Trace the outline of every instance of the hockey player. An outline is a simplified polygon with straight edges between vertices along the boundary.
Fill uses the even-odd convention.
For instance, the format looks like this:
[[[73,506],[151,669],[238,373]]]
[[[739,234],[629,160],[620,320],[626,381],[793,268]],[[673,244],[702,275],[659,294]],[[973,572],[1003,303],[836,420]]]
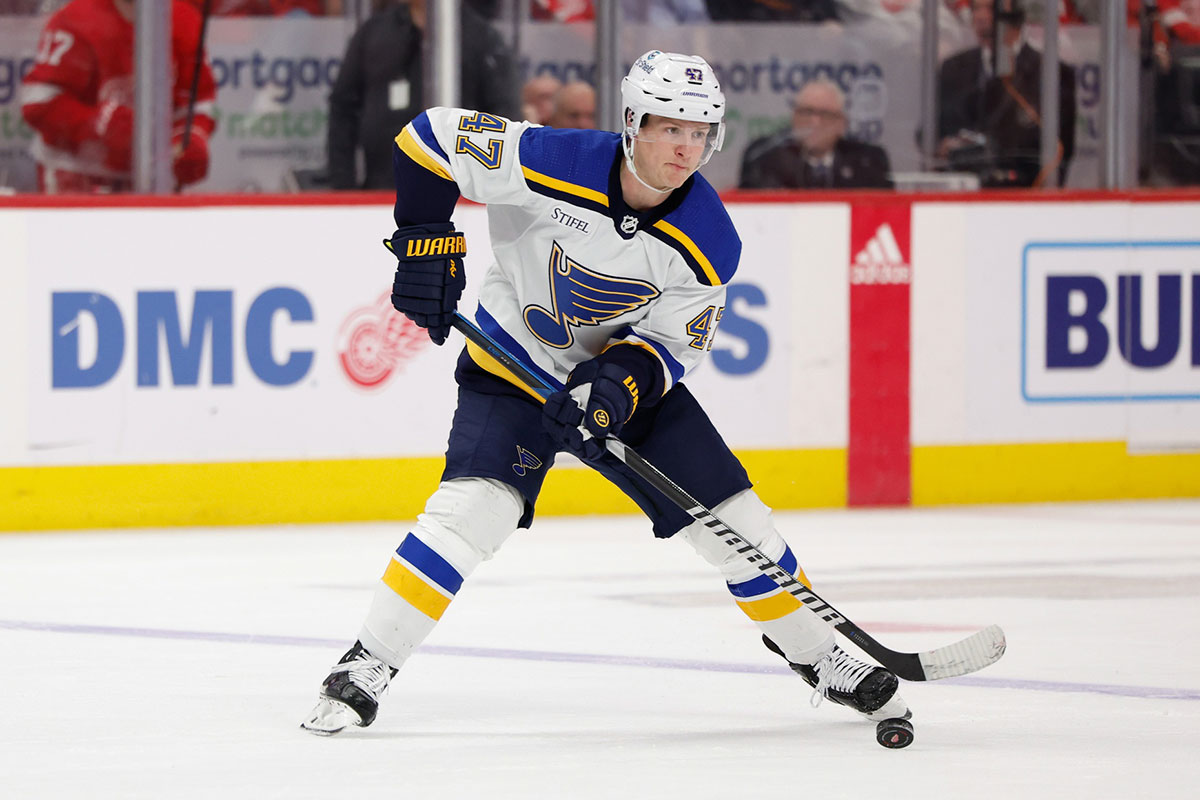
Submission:
[[[323,682],[317,706],[301,727],[323,736],[372,723],[389,681],[437,622],[465,580],[516,528],[529,526],[542,482],[559,450],[572,451],[630,495],[651,519],[657,537],[681,536],[721,572],[735,601],[762,630],[765,642],[824,696],[877,720],[907,716],[892,672],[857,660],[835,646],[832,628],[604,451],[603,437],[618,434],[761,551],[807,581],[742,467],[681,380],[708,352],[740,254],[741,243],[716,193],[697,171],[723,143],[725,100],[710,66],[700,57],[650,51],[637,60],[622,83],[624,133],[553,129],[462,109],[434,108],[418,116],[395,138],[396,232],[387,244],[398,258],[392,303],[442,345],[464,285],[465,242],[449,220],[459,194],[487,205],[495,262],[483,279],[476,323],[545,378],[566,387],[541,404],[484,351],[468,343],[455,370],[460,392],[441,482],[387,566],[357,640]]]
[[[32,152],[38,163],[39,189],[48,193],[69,192],[108,193],[132,189],[133,85],[134,0],[72,0],[49,19],[40,40],[33,68],[25,78],[22,91],[22,109],[25,120],[37,132]],[[177,0],[172,4],[172,47],[173,171],[178,186],[199,182],[207,173],[209,161],[208,137],[216,126],[212,115],[216,86],[206,61],[202,61],[190,133],[184,148],[184,130],[200,38],[201,14],[189,3]]]

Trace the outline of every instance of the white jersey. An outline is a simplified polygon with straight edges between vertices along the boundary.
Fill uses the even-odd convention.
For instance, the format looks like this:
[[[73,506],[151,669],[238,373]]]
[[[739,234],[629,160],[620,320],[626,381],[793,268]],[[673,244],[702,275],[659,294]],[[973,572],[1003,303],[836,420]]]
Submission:
[[[625,205],[619,188],[620,136],[611,132],[553,129],[463,109],[433,108],[415,118],[396,139],[401,152],[423,167],[455,183],[463,197],[487,205],[494,262],[484,278],[476,320],[480,327],[545,376],[563,384],[574,367],[617,343],[638,346],[653,354],[663,371],[665,393],[708,353],[725,303],[725,286],[736,270],[742,244],[713,187],[697,174],[657,208],[641,214]]]

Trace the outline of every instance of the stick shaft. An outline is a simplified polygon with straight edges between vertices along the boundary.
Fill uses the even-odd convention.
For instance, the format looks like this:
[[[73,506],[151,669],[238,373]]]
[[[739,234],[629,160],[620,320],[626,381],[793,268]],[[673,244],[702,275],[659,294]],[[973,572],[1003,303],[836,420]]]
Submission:
[[[186,150],[190,142],[195,113],[195,107],[198,94],[200,77],[203,64],[203,56],[207,29],[211,12],[212,0],[204,0],[200,32],[193,64],[194,68],[189,93],[186,119],[181,142],[182,149]]]
[[[1005,646],[1003,632],[994,625],[960,642],[922,654],[898,652],[884,646],[839,612],[819,595],[742,537],[667,476],[616,437],[608,437],[604,440],[609,451],[681,509],[736,551],[784,590],[795,596],[807,610],[817,615],[902,679],[913,681],[931,680],[973,672],[995,661],[1003,654]],[[543,399],[558,389],[532,370],[464,316],[456,312],[452,323],[467,339],[486,352]]]

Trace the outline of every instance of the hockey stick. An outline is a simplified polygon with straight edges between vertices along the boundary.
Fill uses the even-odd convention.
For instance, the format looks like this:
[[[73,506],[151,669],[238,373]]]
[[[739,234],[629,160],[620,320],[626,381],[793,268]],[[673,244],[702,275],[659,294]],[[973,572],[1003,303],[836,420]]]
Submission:
[[[204,0],[201,12],[202,16],[200,32],[193,64],[194,69],[190,86],[185,122],[180,144],[181,152],[186,151],[190,143],[195,115],[195,109],[198,93],[202,67],[205,42],[212,9],[212,0]],[[182,186],[177,183],[175,189],[176,193],[181,192]]]
[[[1002,629],[996,625],[990,626],[956,643],[922,653],[905,653],[892,650],[879,643],[813,591],[739,535],[664,474],[617,438],[609,436],[605,441],[608,451],[657,489],[692,518],[701,523],[783,589],[793,595],[808,609],[827,622],[900,678],[911,681],[936,680],[975,672],[997,661],[1005,653],[1006,641]],[[558,389],[536,374],[491,337],[457,311],[451,324],[471,342],[482,349],[544,400]]]

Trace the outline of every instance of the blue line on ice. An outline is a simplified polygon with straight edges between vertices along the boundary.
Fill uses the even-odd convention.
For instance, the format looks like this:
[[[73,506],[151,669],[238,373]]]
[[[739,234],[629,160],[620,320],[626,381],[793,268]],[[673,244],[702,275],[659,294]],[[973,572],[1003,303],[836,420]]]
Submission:
[[[419,652],[430,655],[552,662],[578,663],[712,672],[792,675],[786,667],[681,659],[492,648],[425,645],[419,648]],[[0,620],[0,629],[76,634],[115,636],[281,646],[320,647],[336,650],[347,645],[346,641],[325,638],[90,625],[24,621]],[[985,688],[1070,693],[1085,693],[1151,699],[1200,701],[1200,691],[1155,687],[1080,683],[984,677],[973,675],[944,680],[945,684]]]

